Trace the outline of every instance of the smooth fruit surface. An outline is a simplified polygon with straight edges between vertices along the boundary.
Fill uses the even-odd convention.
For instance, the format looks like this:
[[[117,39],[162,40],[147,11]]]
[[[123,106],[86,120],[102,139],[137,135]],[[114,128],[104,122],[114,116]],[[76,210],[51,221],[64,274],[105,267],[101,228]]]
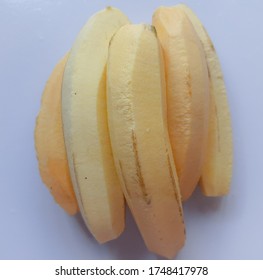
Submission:
[[[200,182],[202,192],[208,196],[220,196],[225,195],[229,192],[232,174],[233,156],[233,151],[231,121],[225,85],[219,60],[212,42],[207,32],[198,18],[191,9],[182,4],[177,6],[179,8],[184,11],[191,21],[199,37],[205,51],[210,81],[210,97],[211,101],[210,110],[209,128],[208,141],[204,165]]]
[[[124,229],[124,200],[122,192],[117,176],[114,165],[108,129],[106,102],[106,66],[108,55],[108,49],[110,41],[115,32],[123,25],[129,22],[126,16],[120,10],[109,7],[92,16],[87,23],[82,29],[72,47],[65,70],[63,82],[62,99],[62,113],[65,139],[71,177],[83,218],[87,226],[98,242],[102,243],[118,237]]]
[[[48,80],[43,93],[40,111],[36,121],[35,134],[35,145],[39,166],[40,174],[43,181],[50,191],[57,203],[68,213],[72,215],[78,212],[78,206],[71,181],[63,133],[61,111],[61,98],[62,82],[65,65],[67,61],[68,55],[66,55],[56,66],[53,71]]]
[[[185,236],[182,205],[175,167],[170,146],[167,126],[166,113],[165,79],[162,52],[154,28],[150,26],[141,24],[142,25],[126,25],[120,29],[112,39],[109,51],[109,57],[107,73],[107,94],[110,135],[115,163],[125,197],[148,249],[157,254],[170,258],[174,257],[184,244]]]
[[[153,24],[156,28],[158,37],[160,41],[164,54],[166,75],[168,126],[170,139],[177,171],[178,175],[180,188],[183,200],[188,199],[194,190],[200,178],[204,161],[204,155],[207,141],[209,108],[209,82],[205,56],[203,48],[195,31],[191,23],[183,11],[174,7],[160,7],[155,12],[153,16]]]

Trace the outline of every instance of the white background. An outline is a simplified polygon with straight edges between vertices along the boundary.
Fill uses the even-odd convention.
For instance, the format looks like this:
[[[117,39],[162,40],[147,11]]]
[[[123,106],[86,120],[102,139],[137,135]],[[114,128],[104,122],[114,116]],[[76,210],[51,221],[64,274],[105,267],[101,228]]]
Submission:
[[[54,203],[53,199],[41,181],[34,149],[34,140],[33,136],[35,121],[40,105],[41,94],[47,79],[56,63],[70,48],[79,30],[91,15],[106,6],[111,5],[122,9],[134,23],[146,22],[150,23],[153,11],[160,5],[174,5],[179,1],[139,1],[37,0],[0,0],[0,193],[0,259],[159,259],[156,255],[149,253],[145,247],[131,216],[127,210],[127,223],[125,231],[120,238],[105,245],[98,245],[86,229],[80,216],[70,217]],[[198,14],[212,38],[221,61],[226,83],[232,119],[234,140],[234,166],[231,192],[227,197],[220,199],[204,198],[198,190],[184,207],[187,232],[187,243],[178,255],[176,259],[263,259],[263,202],[263,186],[262,182],[263,166],[263,25],[262,15],[263,1],[211,0],[184,1]]]

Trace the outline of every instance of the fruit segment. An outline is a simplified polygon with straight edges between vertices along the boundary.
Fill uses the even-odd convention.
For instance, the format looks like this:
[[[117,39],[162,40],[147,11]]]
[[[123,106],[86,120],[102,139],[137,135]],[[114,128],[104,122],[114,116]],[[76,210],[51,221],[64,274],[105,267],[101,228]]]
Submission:
[[[182,206],[176,171],[170,146],[167,126],[164,67],[162,54],[154,27],[142,25],[126,25],[119,30],[113,38],[110,45],[107,74],[107,91],[109,127],[114,158],[117,171],[125,197],[148,249],[153,252],[168,258],[174,257],[185,241],[185,236]]]
[[[92,16],[80,32],[71,50],[65,70],[63,82],[62,99],[62,111],[65,139],[71,177],[83,218],[87,226],[98,242],[102,243],[118,237],[124,228],[124,200],[121,188],[117,176],[114,165],[108,129],[106,101],[106,67],[109,43],[114,33],[123,25],[129,22],[126,16],[117,9],[109,7],[104,10]]]
[[[174,7],[160,7],[155,12],[153,16],[153,24],[156,28],[158,37],[160,41],[164,54],[166,75],[168,125],[170,140],[179,180],[179,184],[183,200],[188,199],[194,190],[198,182],[201,175],[208,132],[209,100],[209,85],[208,74],[204,52],[199,39],[191,23],[183,11]]]
[[[216,53],[215,49],[209,36],[202,24],[195,14],[187,6],[180,4],[177,7],[186,13],[193,25],[199,37],[205,51],[210,81],[211,104],[210,109],[209,132],[208,137],[208,141],[204,165],[200,182],[202,192],[208,196],[219,196],[226,195],[229,191],[231,182],[232,172],[233,151],[232,150],[232,135],[231,122],[225,86],[219,60]]]
[[[35,130],[35,145],[39,166],[40,174],[44,183],[48,188],[56,201],[68,214],[73,215],[78,211],[78,206],[71,181],[63,133],[61,113],[61,95],[63,74],[68,55],[66,55],[56,66],[50,76],[43,93],[40,112],[37,118]]]

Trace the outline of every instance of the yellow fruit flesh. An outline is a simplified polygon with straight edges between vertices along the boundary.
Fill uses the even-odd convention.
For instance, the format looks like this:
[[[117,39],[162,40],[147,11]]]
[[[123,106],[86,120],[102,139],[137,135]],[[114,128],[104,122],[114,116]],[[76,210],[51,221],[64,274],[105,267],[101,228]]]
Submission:
[[[169,133],[174,157],[178,174],[180,188],[183,200],[188,199],[194,190],[201,175],[207,138],[208,130],[209,98],[209,90],[208,75],[205,57],[203,49],[198,37],[191,23],[183,11],[173,7],[161,7],[156,10],[153,16],[153,24],[156,28],[159,39],[163,49],[165,61],[167,89],[168,123]]]
[[[98,242],[103,243],[116,238],[120,235],[124,228],[124,200],[121,188],[117,176],[114,165],[108,129],[106,102],[106,77],[105,72],[108,54],[108,49],[110,41],[114,33],[123,25],[129,22],[126,16],[117,9],[109,7],[93,16],[87,23],[80,32],[71,50],[64,74],[62,96],[62,111],[65,139],[72,181],[77,197],[79,205],[84,221],[91,232]]]
[[[43,181],[50,191],[57,203],[68,213],[72,215],[76,214],[78,211],[78,206],[71,181],[66,153],[62,126],[61,107],[61,98],[62,80],[65,66],[68,56],[66,55],[55,67],[47,83],[42,96],[41,108],[37,120],[35,130],[35,144],[39,165],[40,174]]]
[[[148,249],[153,252],[166,257],[171,258],[175,256],[179,249],[183,246],[185,239],[183,216],[180,193],[168,135],[166,115],[165,84],[163,61],[160,47],[153,27],[142,25],[126,25],[118,31],[111,42],[109,53],[107,85],[109,125],[112,146],[115,163],[125,197]]]
[[[219,196],[226,195],[229,191],[231,182],[232,172],[233,151],[232,144],[232,136],[231,121],[224,81],[219,60],[216,53],[215,49],[209,36],[202,24],[195,14],[186,6],[181,4],[181,5],[176,6],[186,13],[196,30],[204,49],[206,57],[210,81],[210,100],[211,98],[209,128],[208,141],[204,164],[201,179],[200,178],[201,189],[204,194],[208,196]]]
[[[56,201],[66,212],[72,215],[78,212],[79,206],[86,224],[96,239],[101,243],[114,239],[120,235],[124,228],[124,205],[123,192],[148,249],[153,252],[172,259],[185,243],[185,233],[181,200],[189,199],[201,175],[200,181],[202,192],[208,196],[219,196],[228,194],[232,175],[232,135],[230,117],[225,87],[219,61],[210,38],[196,15],[184,4],[175,7],[157,9],[153,17],[153,24],[157,30],[158,40],[154,28],[144,25],[128,25],[120,29],[111,42],[112,37],[119,28],[129,22],[119,10],[110,7],[92,17],[87,25],[81,31],[71,51],[68,63],[68,54],[59,62],[50,76],[43,93],[41,109],[37,119],[35,131],[35,144],[41,177]],[[67,67],[63,84],[63,114],[61,105],[62,82],[66,62]],[[108,48],[110,44],[109,63],[107,70]],[[162,45],[163,55],[159,44],[158,39]],[[63,115],[64,132],[62,126],[62,113]],[[167,104],[165,94],[167,89]]]

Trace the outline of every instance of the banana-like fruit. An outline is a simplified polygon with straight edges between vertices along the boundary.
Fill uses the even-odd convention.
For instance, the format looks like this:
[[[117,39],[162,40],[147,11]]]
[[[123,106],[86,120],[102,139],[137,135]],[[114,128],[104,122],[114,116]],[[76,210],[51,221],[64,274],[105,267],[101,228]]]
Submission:
[[[211,99],[209,127],[208,141],[204,165],[200,182],[202,192],[208,196],[219,196],[226,195],[229,191],[231,182],[232,172],[233,151],[231,121],[225,86],[219,60],[212,42],[207,32],[198,18],[191,9],[181,3],[177,7],[186,13],[189,19],[192,23],[199,37],[205,52],[210,82],[210,87]]]
[[[153,26],[142,25],[126,25],[119,30],[113,38],[110,45],[107,74],[107,98],[109,127],[114,158],[117,172],[120,179],[125,197],[148,249],[153,252],[168,258],[174,257],[185,241],[185,232],[181,199],[176,172],[169,140],[166,115],[166,105],[164,67],[161,49]]]
[[[73,215],[78,211],[78,206],[71,181],[63,133],[61,111],[61,96],[62,82],[65,65],[67,61],[68,55],[66,55],[55,67],[46,84],[42,97],[41,108],[37,118],[35,130],[35,145],[39,166],[40,174],[43,182],[49,189],[55,200],[68,214]]]
[[[167,89],[168,123],[169,134],[175,162],[178,175],[180,188],[183,200],[188,199],[196,187],[201,175],[204,159],[204,155],[207,141],[208,129],[209,105],[209,82],[206,61],[204,51],[197,34],[188,18],[182,10],[175,7],[160,7],[155,12],[153,16],[153,24],[155,27],[164,53],[166,74]]]
[[[124,199],[118,178],[115,170],[110,141],[108,127],[106,101],[106,68],[109,44],[111,39],[114,34],[120,27],[129,22],[126,16],[120,10],[109,7],[93,15],[80,32],[71,50],[66,66],[64,74],[62,93],[62,112],[64,131],[67,153],[72,181],[82,215],[85,222],[90,231],[98,242],[103,243],[116,238],[120,235],[124,228],[124,220],[125,214],[124,203]]]

